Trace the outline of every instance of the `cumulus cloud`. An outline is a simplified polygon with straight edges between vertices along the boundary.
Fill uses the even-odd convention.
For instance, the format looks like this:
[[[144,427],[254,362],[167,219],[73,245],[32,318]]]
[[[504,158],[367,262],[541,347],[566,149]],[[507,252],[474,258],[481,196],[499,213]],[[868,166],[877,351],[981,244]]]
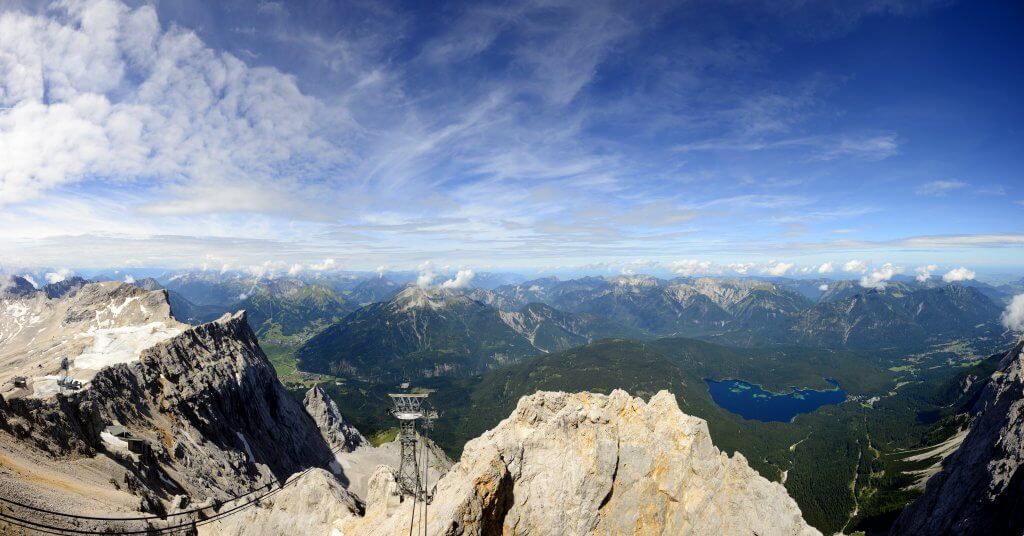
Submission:
[[[422,263],[418,267],[417,285],[422,288],[426,289],[432,286],[436,276],[432,262],[428,260]]]
[[[56,283],[63,281],[74,274],[74,272],[67,268],[60,268],[55,271],[46,273],[45,276],[46,281],[51,284]]]
[[[923,283],[928,281],[931,277],[932,272],[938,269],[937,265],[931,264],[929,265],[915,268],[916,276],[916,281]]]
[[[249,266],[244,270],[255,278],[263,278],[265,277],[273,279],[274,277],[275,262],[267,260],[260,264],[252,265]],[[226,264],[221,271],[221,275],[227,272],[229,268]]]
[[[755,263],[732,263],[728,265],[729,269],[741,275],[746,275],[749,271],[755,267]]]
[[[712,269],[712,262],[695,259],[683,259],[670,262],[667,268],[674,274],[685,276],[691,276],[697,274],[704,274],[709,273]]]
[[[856,272],[861,273],[865,273],[868,268],[868,263],[860,260],[855,259],[847,262],[843,265],[843,271],[848,273],[852,273]]]
[[[309,266],[310,270],[317,271],[324,271],[332,269],[336,267],[336,261],[332,258],[328,258],[320,263],[313,264]]]
[[[873,270],[869,273],[861,277],[859,284],[865,288],[869,288],[878,290],[882,290],[886,288],[886,282],[890,280],[897,274],[903,273],[904,267],[895,266],[890,263],[885,263],[882,267]]]
[[[819,266],[817,270],[819,274],[826,274],[834,272],[834,266],[832,262],[825,262]]]
[[[288,275],[292,276],[296,276],[303,272],[304,268],[302,264],[295,263],[291,265],[288,270]]]
[[[450,288],[454,289],[465,288],[469,288],[475,275],[472,270],[459,270],[454,278],[444,281],[441,285],[442,288]]]
[[[129,274],[125,276],[124,281],[125,283],[130,284],[134,284],[136,281],[134,277]]]
[[[960,267],[951,270],[942,276],[943,281],[947,282],[955,282],[971,280],[975,279],[976,273],[964,267]]]
[[[763,273],[774,276],[783,276],[796,265],[793,263],[784,263],[775,261],[771,261],[761,269]]]
[[[1024,294],[1019,294],[1014,296],[1010,303],[1001,315],[1001,323],[1008,329],[1019,332],[1024,332]]]
[[[16,11],[0,14],[0,108],[0,167],[0,204],[26,201],[54,188],[95,177],[114,182],[157,176],[178,178],[171,191],[180,196],[149,208],[163,214],[193,213],[216,206],[233,210],[280,210],[269,190],[271,177],[287,173],[303,174],[309,168],[294,166],[297,160],[313,163],[334,159],[339,152],[323,139],[310,135],[323,112],[318,101],[301,93],[292,77],[271,68],[251,68],[233,55],[212,50],[193,33],[175,26],[163,31],[153,6],[144,5],[134,9],[114,0],[55,2],[45,16]]]
[[[819,291],[824,292],[828,291],[829,289],[829,285],[827,284],[821,284],[818,288]]]
[[[919,186],[915,191],[918,195],[935,196],[942,196],[956,190],[961,189],[967,186],[965,182],[954,180],[938,180],[925,183]]]

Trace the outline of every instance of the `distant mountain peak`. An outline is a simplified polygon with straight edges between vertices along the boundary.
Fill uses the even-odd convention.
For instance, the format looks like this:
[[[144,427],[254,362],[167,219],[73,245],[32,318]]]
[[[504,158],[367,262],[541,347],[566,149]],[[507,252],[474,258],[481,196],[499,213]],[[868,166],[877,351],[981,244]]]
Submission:
[[[388,304],[402,311],[413,309],[441,309],[459,303],[468,303],[473,301],[471,298],[448,289],[438,288],[423,288],[417,285],[409,284],[396,295]]]

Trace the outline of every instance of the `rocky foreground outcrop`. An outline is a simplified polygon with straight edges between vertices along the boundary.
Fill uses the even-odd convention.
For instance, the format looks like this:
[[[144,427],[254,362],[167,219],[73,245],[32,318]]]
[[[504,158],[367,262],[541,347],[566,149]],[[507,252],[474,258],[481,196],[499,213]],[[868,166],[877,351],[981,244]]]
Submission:
[[[1003,358],[973,409],[975,416],[970,431],[959,448],[943,462],[943,469],[927,482],[924,494],[904,509],[890,532],[895,535],[940,534],[1024,534],[1024,354],[1024,339],[1021,339]]]
[[[660,392],[647,403],[618,389],[611,394],[540,392],[521,399],[514,413],[495,428],[467,444],[461,460],[439,482],[427,515],[427,533],[437,535],[465,535],[710,534],[808,535],[819,533],[804,522],[798,507],[780,484],[768,481],[751,469],[740,454],[730,457],[713,446],[705,420],[683,414],[670,392]],[[407,535],[413,508],[412,501],[399,502],[388,492],[394,484],[386,467],[372,477],[364,517],[352,517],[337,528],[341,534]],[[420,512],[412,523],[423,526]]]
[[[127,491],[141,498],[137,510],[160,514],[174,505],[185,510],[205,501],[224,500],[264,486],[274,487],[308,468],[330,468],[335,456],[311,415],[283,388],[247,323],[244,311],[198,326],[181,325],[181,332],[140,351],[132,360],[103,367],[79,390],[44,397],[0,396],[0,447],[16,449],[23,460],[52,461],[90,469],[82,472],[83,477],[112,469],[105,459],[116,461],[109,487]],[[61,323],[78,326],[80,319],[100,319],[104,327],[111,302],[120,313],[107,330],[136,330],[138,322],[154,322],[153,314],[171,323],[164,291],[146,292],[131,286],[105,283],[85,286],[72,301],[45,304],[56,311],[70,303]],[[8,486],[15,498],[43,506],[61,500],[60,510],[75,509],[76,502],[89,501],[89,491],[107,487],[99,476],[73,486],[49,486],[43,481],[14,473],[12,482],[25,481],[24,486]],[[129,452],[127,441],[106,431],[112,424],[120,425],[129,437],[146,445],[143,452]],[[129,307],[140,307],[148,315],[122,319]],[[22,356],[9,344],[3,350]],[[350,496],[345,502],[355,506],[358,501]]]

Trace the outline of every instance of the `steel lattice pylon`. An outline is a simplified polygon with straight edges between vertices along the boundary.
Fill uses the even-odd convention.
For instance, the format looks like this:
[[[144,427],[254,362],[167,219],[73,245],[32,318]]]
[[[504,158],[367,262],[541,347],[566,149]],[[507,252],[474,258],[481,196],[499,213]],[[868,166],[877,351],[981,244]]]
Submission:
[[[437,412],[423,407],[428,394],[389,394],[395,404],[390,413],[400,421],[399,441],[401,451],[399,467],[395,475],[398,491],[403,496],[413,497],[418,500],[429,501],[429,495],[423,480],[417,449],[421,436],[417,429],[417,420],[424,419],[424,428],[429,428],[431,421],[437,417]]]

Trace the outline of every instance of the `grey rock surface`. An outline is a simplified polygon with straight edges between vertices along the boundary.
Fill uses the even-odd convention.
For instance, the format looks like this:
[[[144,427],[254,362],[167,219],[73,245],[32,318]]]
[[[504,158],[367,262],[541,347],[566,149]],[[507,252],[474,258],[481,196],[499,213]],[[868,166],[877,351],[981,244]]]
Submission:
[[[316,385],[306,393],[303,404],[308,414],[312,417],[325,441],[333,448],[351,452],[358,448],[369,444],[365,437],[352,425],[343,416],[335,403],[320,386]]]
[[[73,326],[113,307],[120,311],[110,329],[129,330],[137,327],[132,321],[152,323],[156,314],[182,332],[144,349],[133,361],[101,367],[81,390],[42,397],[0,397],[0,447],[11,442],[29,459],[33,452],[68,463],[105,458],[119,461],[121,468],[109,477],[112,483],[126,481],[134,494],[145,499],[142,511],[159,513],[176,497],[187,496],[191,505],[211,498],[222,500],[265,486],[277,486],[292,475],[311,467],[329,468],[335,456],[307,411],[282,387],[241,311],[193,328],[171,321],[164,291],[147,292],[129,285],[105,283],[83,287],[68,304],[46,304]],[[133,438],[145,443],[148,452],[142,455],[127,452],[124,441],[103,434],[107,425],[121,424]],[[130,307],[140,307],[130,318],[124,316]]]
[[[656,534],[706,534],[810,535],[819,533],[803,521],[800,510],[781,485],[764,479],[749,467],[742,455],[727,456],[713,445],[704,420],[681,413],[672,394],[660,392],[647,403],[618,390],[610,394],[539,392],[521,399],[513,415],[466,446],[462,458],[439,483],[426,517],[427,534],[450,535],[519,534],[523,535]],[[385,491],[390,484],[385,471],[378,471],[371,480],[366,517],[349,519],[342,534],[398,535],[417,525],[410,500],[396,505]]]
[[[1024,339],[1020,339],[1004,357],[973,408],[974,418],[969,432],[958,449],[943,462],[943,469],[928,480],[924,494],[905,508],[890,531],[895,535],[932,534],[1024,534],[1024,404]]]

